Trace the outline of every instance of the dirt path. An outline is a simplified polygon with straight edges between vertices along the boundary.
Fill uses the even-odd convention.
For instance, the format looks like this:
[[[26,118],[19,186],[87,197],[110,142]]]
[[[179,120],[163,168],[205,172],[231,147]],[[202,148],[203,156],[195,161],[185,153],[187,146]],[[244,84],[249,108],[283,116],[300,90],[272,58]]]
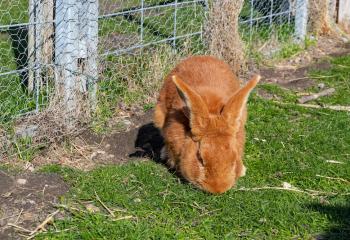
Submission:
[[[51,205],[58,202],[58,197],[62,195],[68,191],[68,186],[59,176],[52,174],[35,174],[31,173],[15,174],[3,171],[0,170],[0,240],[13,239],[22,239],[21,235],[19,234],[21,231],[7,224],[14,224],[33,231],[37,225],[45,219],[47,215],[57,210]]]

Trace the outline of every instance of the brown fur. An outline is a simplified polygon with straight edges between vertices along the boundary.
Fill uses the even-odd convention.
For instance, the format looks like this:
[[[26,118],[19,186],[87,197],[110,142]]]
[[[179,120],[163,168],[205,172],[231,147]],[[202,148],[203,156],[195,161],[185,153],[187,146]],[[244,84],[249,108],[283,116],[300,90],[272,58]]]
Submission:
[[[186,179],[203,190],[213,193],[222,193],[231,188],[239,177],[244,175],[245,169],[242,160],[245,141],[246,103],[249,94],[261,77],[256,76],[241,89],[238,80],[227,64],[213,57],[207,56],[194,56],[183,61],[166,77],[160,93],[154,116],[155,125],[162,131],[168,154],[168,164],[171,168],[175,168]]]

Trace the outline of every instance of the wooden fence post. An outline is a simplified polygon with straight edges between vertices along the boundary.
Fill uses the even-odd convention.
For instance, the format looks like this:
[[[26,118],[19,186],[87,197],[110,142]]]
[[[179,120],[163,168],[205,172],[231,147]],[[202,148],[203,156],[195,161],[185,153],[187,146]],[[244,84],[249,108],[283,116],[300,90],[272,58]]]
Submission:
[[[63,103],[64,114],[66,126],[70,128],[75,126],[76,120],[80,120],[83,116],[80,114],[89,114],[91,106],[96,103],[97,60],[98,9],[98,0],[56,0],[56,12],[55,53],[56,75],[56,84],[57,94],[63,97],[59,100]],[[92,98],[92,102],[88,101]]]
[[[54,12],[54,3],[53,5],[54,0],[29,0],[29,17],[28,40],[28,59],[29,63],[28,78],[28,91],[31,92],[35,89],[37,92],[37,98],[38,96],[38,92],[44,81],[45,80],[42,78],[53,77],[52,71],[48,70],[50,69],[49,65],[52,64],[53,56],[53,40],[54,26],[53,22]],[[37,105],[38,108],[38,102]]]

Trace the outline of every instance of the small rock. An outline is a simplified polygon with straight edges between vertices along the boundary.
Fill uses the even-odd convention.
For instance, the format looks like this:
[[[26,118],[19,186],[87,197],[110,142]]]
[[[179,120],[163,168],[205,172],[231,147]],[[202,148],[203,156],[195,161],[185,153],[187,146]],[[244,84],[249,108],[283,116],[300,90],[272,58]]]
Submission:
[[[25,185],[27,182],[27,180],[25,179],[17,179],[17,183],[21,185]]]
[[[294,59],[294,63],[298,63],[302,60],[298,57],[297,57]]]
[[[319,89],[324,89],[325,88],[325,84],[324,83],[320,83],[317,85]]]
[[[92,204],[88,204],[85,206],[87,210],[91,213],[101,212],[100,211],[100,209],[94,205]]]
[[[292,185],[291,184],[287,182],[283,182],[283,185],[282,183],[283,188],[287,189],[291,189],[292,187]]]
[[[98,154],[97,152],[93,152],[90,157],[92,160],[96,158]]]
[[[28,202],[33,205],[37,203],[33,200],[29,199]]]
[[[135,198],[133,201],[136,203],[140,203],[141,201],[141,199],[139,198]]]
[[[275,177],[279,178],[283,177],[283,173],[279,171],[275,173]]]
[[[30,171],[30,172],[34,172],[35,169],[34,168],[33,164],[29,162],[28,161],[25,165],[24,169]]]
[[[106,149],[107,147],[107,149],[111,147],[111,145],[110,144],[106,144],[105,147]]]
[[[35,218],[34,217],[33,213],[29,212],[26,212],[22,214],[21,219],[24,221],[29,221],[27,220],[31,221]]]
[[[11,196],[12,192],[11,191],[6,193],[5,193],[1,195],[2,197],[7,198]]]
[[[341,37],[341,39],[344,43],[348,43],[349,41],[349,39],[345,37]]]
[[[36,125],[31,125],[27,126],[21,126],[15,130],[15,135],[22,138],[27,137],[34,137],[36,134],[39,127]]]
[[[320,204],[324,205],[329,204],[329,201],[323,197],[321,197],[320,200]]]
[[[97,153],[100,154],[105,154],[106,152],[102,150],[97,150]]]
[[[127,125],[125,126],[129,126],[133,123],[132,122],[126,119],[125,119],[121,122],[123,122],[123,124]]]

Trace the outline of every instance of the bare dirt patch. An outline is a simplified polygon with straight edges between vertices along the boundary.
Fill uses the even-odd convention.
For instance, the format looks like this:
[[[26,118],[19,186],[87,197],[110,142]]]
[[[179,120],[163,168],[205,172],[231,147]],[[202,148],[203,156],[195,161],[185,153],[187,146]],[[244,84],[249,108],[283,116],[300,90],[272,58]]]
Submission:
[[[124,163],[137,158],[146,158],[158,159],[161,148],[163,145],[163,141],[159,131],[154,127],[152,122],[153,114],[153,109],[141,114],[122,119],[128,125],[125,131],[117,131],[102,135],[96,134],[89,130],[85,131],[67,144],[54,144],[47,150],[35,158],[32,162],[35,166],[39,166],[47,164],[58,164],[85,170],[90,170],[99,165]]]
[[[57,210],[51,205],[58,202],[58,197],[66,193],[69,187],[58,175],[52,174],[39,174],[29,173],[13,174],[0,170],[0,239],[22,239],[20,233],[22,232],[12,226],[7,225],[9,224],[13,224],[29,230],[34,230],[36,226],[44,220],[47,216],[47,215]]]
[[[262,81],[266,83],[274,83],[286,88],[298,91],[302,91],[312,86],[316,86],[316,82],[308,77],[308,72],[315,69],[326,70],[330,68],[329,57],[337,57],[350,54],[350,43],[348,42],[344,43],[341,39],[332,39],[321,37],[317,45],[312,47],[307,51],[298,54],[291,59],[281,60],[272,67],[263,67],[259,70],[254,70],[261,73],[263,78]]]

